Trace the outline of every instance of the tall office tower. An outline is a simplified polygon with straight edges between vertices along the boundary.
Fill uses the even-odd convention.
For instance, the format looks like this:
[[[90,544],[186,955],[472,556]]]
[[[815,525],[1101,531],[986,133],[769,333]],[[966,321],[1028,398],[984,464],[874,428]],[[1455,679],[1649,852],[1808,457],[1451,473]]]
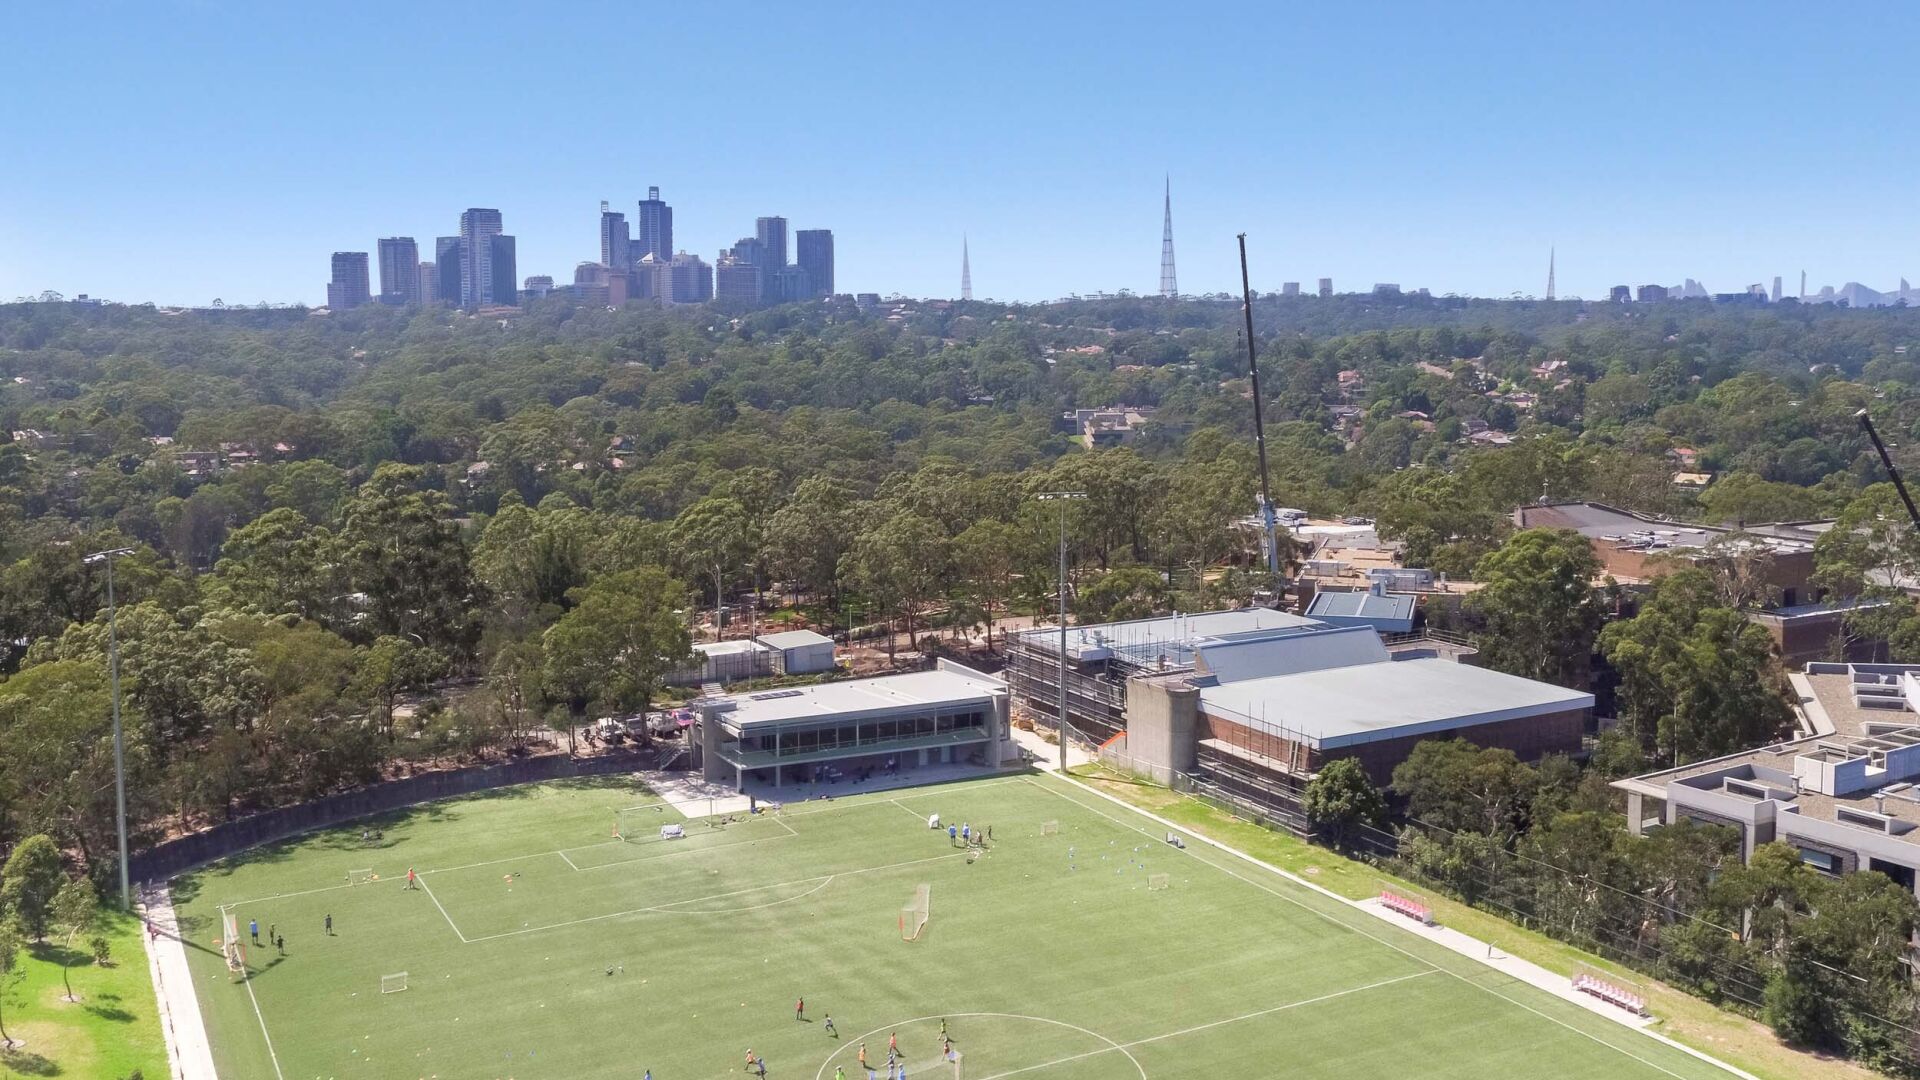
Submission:
[[[1177,297],[1177,286],[1171,216],[1170,191],[1170,175],[1166,179],[1164,206],[1163,233],[1163,242],[1160,277],[1160,296],[1167,298]]]
[[[1777,275],[1772,278],[1772,285],[1770,299],[1771,303],[1779,303],[1782,299],[1782,278]]]
[[[666,295],[666,284],[661,276],[668,271],[668,264],[649,253],[641,255],[635,261],[633,274],[629,286],[630,297],[635,299],[661,297]]]
[[[665,288],[656,294],[659,299],[675,304],[708,302],[713,299],[713,269],[696,255],[683,251],[675,255],[663,272]]]
[[[534,275],[526,278],[524,284],[524,291],[528,294],[535,297],[544,297],[550,294],[554,288],[554,279],[549,275]]]
[[[460,307],[471,310],[495,304],[492,238],[504,232],[500,210],[487,208],[470,208],[461,215]]]
[[[433,262],[420,262],[418,266],[418,291],[421,304],[431,304],[440,302],[440,284],[437,264]]]
[[[418,246],[412,237],[381,238],[377,243],[381,289],[380,299],[383,303],[393,305],[416,304],[420,302]]]
[[[331,259],[331,280],[327,289],[329,309],[342,310],[364,305],[370,301],[369,265],[367,252],[333,252]]]
[[[1806,272],[1803,268],[1800,277],[1799,299],[1804,301],[1806,297]]]
[[[961,281],[961,300],[968,301],[973,300],[970,270],[970,254],[967,237],[963,233],[963,259]]]
[[[632,256],[636,261],[649,254],[654,256],[658,264],[669,264],[674,255],[672,208],[661,200],[659,194],[660,188],[650,186],[648,198],[639,202]]]
[[[438,301],[454,308],[461,305],[461,287],[462,241],[459,236],[443,236],[436,239],[437,291],[435,295]]]
[[[733,254],[724,252],[714,266],[715,298],[722,301],[735,301],[753,304],[762,302],[764,294],[762,268],[751,261],[744,260]]]
[[[730,249],[725,249],[720,253],[738,262],[770,270],[772,268],[765,245],[758,237],[743,237],[735,242]]]
[[[1555,300],[1555,253],[1554,248],[1550,247],[1549,271],[1546,290],[1545,299],[1549,301]]]
[[[519,302],[516,248],[516,238],[510,235],[496,234],[489,237],[491,285],[488,291],[488,303],[499,306],[517,306]]]
[[[1286,297],[1298,297],[1300,294],[1300,286],[1299,282],[1283,282],[1282,295]]]
[[[1318,279],[1318,295],[1322,298],[1330,298],[1333,294],[1333,288],[1332,279],[1328,277],[1323,277]]]
[[[624,214],[610,211],[608,202],[602,200],[600,219],[600,260],[602,264],[614,269],[624,271],[629,268],[632,260],[629,254],[630,242],[628,224]]]
[[[775,271],[788,265],[788,223],[784,217],[757,217],[756,224],[756,237],[766,249],[767,255],[765,265]]]
[[[834,291],[834,243],[831,229],[799,230],[795,235],[796,245],[796,264],[807,273],[810,295],[816,297],[831,296]]]
[[[789,302],[807,299],[813,294],[809,276],[804,268],[793,263],[772,271],[770,282],[765,289],[767,298],[775,302]]]

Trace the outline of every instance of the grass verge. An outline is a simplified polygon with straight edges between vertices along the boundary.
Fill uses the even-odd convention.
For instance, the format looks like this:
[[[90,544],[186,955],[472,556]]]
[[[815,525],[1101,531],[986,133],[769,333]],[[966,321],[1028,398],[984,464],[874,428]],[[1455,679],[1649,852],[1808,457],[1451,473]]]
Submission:
[[[1866,1080],[1882,1075],[1850,1061],[1798,1050],[1781,1042],[1768,1027],[1672,987],[1489,913],[1459,903],[1416,883],[1397,878],[1373,866],[1248,821],[1196,799],[1096,766],[1072,769],[1074,778],[1199,834],[1235,848],[1352,900],[1374,896],[1389,882],[1428,899],[1441,923],[1551,971],[1569,976],[1582,965],[1614,972],[1647,988],[1650,1010],[1658,1019],[1655,1030],[1766,1080]]]
[[[84,942],[76,941],[69,977],[78,1002],[66,1002],[60,960],[64,950],[59,939],[31,946],[22,955],[25,978],[7,992],[4,1015],[7,1031],[24,1045],[0,1055],[0,1075],[59,1076],[122,1080],[137,1071],[147,1080],[162,1080],[170,1074],[138,920],[127,914],[102,913],[112,960],[106,968],[95,964]]]

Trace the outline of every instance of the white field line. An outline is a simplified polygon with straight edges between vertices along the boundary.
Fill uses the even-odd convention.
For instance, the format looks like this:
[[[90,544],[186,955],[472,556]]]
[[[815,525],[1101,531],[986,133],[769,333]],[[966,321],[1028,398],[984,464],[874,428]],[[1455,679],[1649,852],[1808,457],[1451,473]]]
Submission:
[[[965,852],[954,852],[949,854],[905,861],[881,866],[869,867],[757,886],[729,892],[591,916],[555,923],[469,938],[462,936],[462,941],[470,944],[647,913],[682,914],[728,914],[737,912],[675,912],[670,909],[710,900],[820,881],[880,872],[964,856]],[[740,910],[756,910],[769,904]],[[785,903],[797,897],[775,902]]]
[[[917,820],[924,823],[928,818],[896,799],[888,799],[887,801],[892,804],[899,807]]]
[[[1435,964],[1386,939],[1349,924],[1266,885],[1206,860],[1198,860],[1235,878],[1278,897],[1349,931],[1375,941],[1420,963],[1444,972],[1465,983],[1677,1080],[1685,1078],[1624,1048],[1472,980],[1446,967]],[[1177,830],[1221,851],[1260,867],[1290,882],[1325,896],[1344,906],[1352,906],[1352,902],[1324,888],[1195,831],[1128,804],[1111,795],[1067,777],[1069,783],[1091,794],[1171,829]],[[1664,1037],[1655,1035],[1662,1042],[1734,1075],[1753,1080],[1750,1074]],[[1127,823],[1035,781],[1029,781],[1084,809],[1126,828],[1149,835],[1145,830]]]
[[[224,911],[246,905],[299,897],[354,887],[346,884],[330,886],[272,895],[263,897],[253,897],[225,904],[219,906],[220,911]]]
[[[1119,1052],[1132,1063],[1141,1080],[1147,1080],[1147,1072],[1126,1046],[1087,1028],[1048,1017],[1026,1014],[991,1012],[970,1012],[929,1015],[896,1022],[873,1030],[841,1043],[822,1063],[816,1074],[816,1080],[824,1080],[826,1068],[841,1054],[856,1045],[877,1037],[881,1032],[933,1020],[980,1018],[1023,1020],[1057,1026],[1078,1032],[1107,1045],[1096,1053]]]
[[[246,971],[243,966],[242,980],[246,987],[255,1014],[276,1075],[280,1080],[284,1080],[284,1074],[278,1061],[264,1017],[251,984],[251,973]],[[228,908],[221,907],[223,918]]]
[[[578,872],[581,868],[572,862],[564,850],[555,853],[572,869]]]
[[[1335,992],[1157,1035],[994,1074],[981,1080],[1001,1080],[1006,1077],[1107,1054],[1117,1050],[1123,1051],[1224,1026],[1337,999],[1437,973],[1439,968],[1425,970]]]
[[[470,940],[459,929],[437,897],[432,891],[423,878],[419,878],[419,884],[433,902],[455,934],[464,944]]]

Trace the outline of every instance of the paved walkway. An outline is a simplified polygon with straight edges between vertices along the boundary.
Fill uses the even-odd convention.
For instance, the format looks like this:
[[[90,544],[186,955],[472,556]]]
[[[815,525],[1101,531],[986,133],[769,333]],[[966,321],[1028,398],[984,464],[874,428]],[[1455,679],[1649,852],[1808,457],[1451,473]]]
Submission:
[[[169,891],[164,885],[140,887],[135,911],[158,930],[158,937],[147,937],[146,948],[172,1074],[178,1080],[216,1080],[216,1073]]]
[[[1524,960],[1507,956],[1480,940],[1444,927],[1426,928],[1380,906],[1378,899],[1353,901],[1308,880],[1133,805],[1117,797],[1068,777],[1068,782],[1097,797],[1145,817],[1161,825],[1320,894],[1439,943],[1453,951],[1656,1040],[1744,1080],[1759,1080],[1753,1075],[1650,1029],[1651,1020],[1641,1018],[1572,989],[1571,980]]]

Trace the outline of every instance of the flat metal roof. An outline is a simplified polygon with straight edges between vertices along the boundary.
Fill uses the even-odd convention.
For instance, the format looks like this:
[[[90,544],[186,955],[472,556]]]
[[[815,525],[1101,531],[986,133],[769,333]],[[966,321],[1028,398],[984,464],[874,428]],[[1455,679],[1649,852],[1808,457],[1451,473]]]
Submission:
[[[763,644],[776,649],[784,650],[824,644],[833,645],[832,639],[826,636],[810,630],[794,630],[784,632],[762,635],[757,640]]]
[[[1309,616],[1394,620],[1412,619],[1416,597],[1403,594],[1377,594],[1365,591],[1356,592],[1323,591],[1315,593],[1307,612]]]
[[[819,721],[922,712],[932,709],[987,703],[1005,690],[1005,682],[995,677],[950,665],[939,670],[824,683],[787,689],[728,695],[710,704],[726,724],[742,728],[799,721]]]
[[[1591,707],[1593,695],[1447,660],[1424,658],[1346,666],[1201,688],[1201,711],[1243,721],[1276,733],[1300,737],[1327,749]]]

